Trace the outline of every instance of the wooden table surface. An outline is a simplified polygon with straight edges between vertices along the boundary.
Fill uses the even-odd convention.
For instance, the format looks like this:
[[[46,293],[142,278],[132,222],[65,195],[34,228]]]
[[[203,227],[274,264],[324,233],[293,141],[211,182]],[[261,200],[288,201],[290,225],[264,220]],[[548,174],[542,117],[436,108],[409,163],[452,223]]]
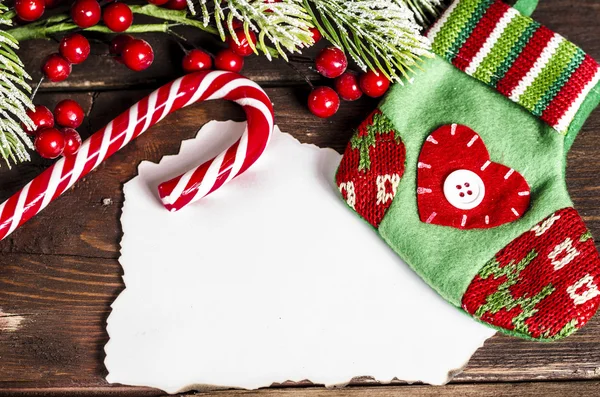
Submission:
[[[195,105],[174,113],[114,156],[0,244],[0,394],[32,395],[149,396],[162,395],[161,390],[110,385],[104,379],[106,373],[103,348],[108,339],[105,326],[111,303],[123,288],[119,263],[120,219],[124,183],[136,175],[137,166],[143,160],[159,161],[162,156],[177,153],[181,141],[192,137],[203,124],[210,120],[243,120],[243,114],[236,106],[220,101]],[[387,396],[391,395],[444,396],[509,395],[530,396],[600,395],[600,316],[596,316],[579,332],[563,341],[545,344],[496,335],[485,344],[448,386],[406,385],[379,386],[367,378],[357,378],[347,387],[332,391],[303,383],[251,392],[218,391],[214,394],[254,396]],[[74,67],[72,76],[61,84],[44,83],[35,102],[52,107],[62,99],[73,98],[83,105],[88,115],[80,131],[85,138],[154,89],[181,74],[178,65],[182,55],[175,42],[166,36],[146,35],[156,51],[155,65],[142,73],[130,72],[106,56],[107,45],[100,43],[93,44],[93,55],[84,64]],[[343,103],[338,114],[325,121],[310,115],[305,106],[308,87],[300,75],[280,61],[270,62],[253,56],[247,60],[244,73],[265,87],[274,104],[277,125],[301,141],[342,151],[351,135],[351,131],[376,105],[376,100],[362,99],[353,103]],[[568,157],[567,182],[575,204],[594,235],[600,239],[600,113],[598,109],[588,120]],[[600,59],[600,3],[596,0],[542,0],[535,18],[581,46],[595,58]],[[0,170],[0,201],[6,199],[52,163],[34,155],[34,160],[10,169],[4,166]],[[32,41],[23,44],[20,54],[37,82],[41,57],[57,50],[52,41]],[[310,70],[314,50],[294,59],[294,64],[313,81],[320,77]],[[194,30],[183,30],[193,43],[215,51],[220,44]]]

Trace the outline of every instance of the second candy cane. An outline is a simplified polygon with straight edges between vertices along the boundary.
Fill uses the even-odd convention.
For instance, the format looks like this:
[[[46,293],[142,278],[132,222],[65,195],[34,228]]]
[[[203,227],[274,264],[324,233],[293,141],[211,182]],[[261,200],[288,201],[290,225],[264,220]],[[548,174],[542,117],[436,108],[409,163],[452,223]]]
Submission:
[[[14,230],[43,209],[51,202],[106,159],[173,111],[199,101],[221,99],[234,101],[243,107],[247,118],[247,126],[242,136],[235,144],[213,159],[159,186],[159,194],[164,205],[169,211],[175,211],[207,195],[246,170],[261,156],[269,141],[273,130],[274,118],[271,102],[262,89],[252,81],[232,72],[212,71],[186,75],[160,88],[131,107],[85,141],[76,155],[63,157],[30,182],[21,190],[0,205],[0,240],[11,234]]]

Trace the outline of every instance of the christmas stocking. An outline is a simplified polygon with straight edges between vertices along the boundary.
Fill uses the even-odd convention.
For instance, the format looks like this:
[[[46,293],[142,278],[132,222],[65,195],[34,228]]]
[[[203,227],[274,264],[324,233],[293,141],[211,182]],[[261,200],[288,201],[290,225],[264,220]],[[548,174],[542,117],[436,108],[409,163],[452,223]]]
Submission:
[[[436,58],[427,60],[412,84],[394,86],[379,107],[358,128],[350,142],[336,176],[337,184],[348,205],[373,226],[394,251],[446,300],[475,318],[509,334],[537,340],[552,340],[565,337],[584,325],[596,311],[600,302],[600,263],[593,239],[573,205],[566,188],[565,177],[566,154],[586,118],[600,101],[599,65],[578,47],[500,1],[484,0],[455,0],[428,33]]]

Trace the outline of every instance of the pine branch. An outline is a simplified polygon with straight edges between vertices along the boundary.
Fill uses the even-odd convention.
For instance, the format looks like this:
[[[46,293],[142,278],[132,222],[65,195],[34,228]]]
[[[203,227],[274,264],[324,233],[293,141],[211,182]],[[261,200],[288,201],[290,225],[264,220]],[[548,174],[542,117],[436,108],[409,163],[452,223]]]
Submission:
[[[444,8],[444,0],[392,0],[398,4],[405,4],[413,13],[417,22],[424,28],[434,21],[440,15]]]
[[[263,0],[228,0],[212,2],[210,10],[206,0],[194,0],[200,7],[202,23],[206,27],[214,23],[222,40],[231,35],[237,41],[233,24],[234,19],[241,21],[247,37],[250,31],[255,32],[258,38],[258,45],[252,48],[257,55],[261,50],[269,60],[278,53],[287,61],[287,53],[300,53],[302,48],[315,44],[309,29],[314,26],[311,22],[311,16],[307,13],[302,4],[302,0],[285,0],[275,3],[268,3]],[[196,15],[195,5],[191,0],[187,1],[192,15]],[[275,48],[270,50],[270,45]]]
[[[31,78],[26,72],[23,64],[15,52],[18,47],[18,41],[10,34],[0,28],[0,155],[10,168],[10,161],[16,163],[30,159],[27,148],[34,149],[30,139],[24,131],[22,125],[33,129],[33,122],[26,113],[26,109],[33,109],[33,105],[28,95],[32,92],[30,87],[26,80]],[[10,13],[7,13],[8,7],[0,3],[0,25],[11,26]]]
[[[409,78],[409,72],[414,72],[413,67],[418,67],[422,57],[430,57],[430,43],[420,32],[421,27],[416,23],[412,11],[400,0],[389,1],[381,0],[303,0],[306,8],[313,17],[313,22],[327,39],[350,55],[361,69],[365,70],[369,69],[382,72],[388,79],[402,83],[401,77]],[[421,2],[428,0],[411,0]]]

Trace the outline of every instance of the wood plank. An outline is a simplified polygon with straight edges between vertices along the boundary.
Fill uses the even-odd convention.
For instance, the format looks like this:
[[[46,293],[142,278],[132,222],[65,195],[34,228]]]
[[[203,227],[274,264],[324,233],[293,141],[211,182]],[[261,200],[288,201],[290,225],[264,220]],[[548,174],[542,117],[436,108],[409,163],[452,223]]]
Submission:
[[[108,53],[108,42],[110,37],[102,35],[90,35],[95,39],[91,41],[92,51],[88,59],[82,64],[74,65],[70,77],[64,81],[55,83],[45,80],[40,89],[53,91],[98,90],[133,88],[142,88],[151,85],[161,85],[183,74],[181,63],[184,54],[174,38],[159,33],[136,34],[150,43],[155,53],[155,59],[152,67],[140,72],[134,72],[114,60]],[[324,47],[328,44],[323,42],[301,54],[290,55],[294,65],[303,75],[286,65],[283,59],[275,59],[270,62],[263,56],[252,56],[245,59],[245,65],[242,73],[257,82],[268,85],[281,85],[298,84],[304,81],[304,75],[311,80],[319,80],[320,77],[313,67],[313,59],[319,49]],[[42,76],[40,69],[43,58],[56,51],[56,43],[48,40],[30,40],[21,43],[21,48],[18,52],[27,70],[31,74],[34,85]],[[186,27],[175,29],[180,33],[186,36],[193,45],[203,48],[214,54],[226,46],[219,38],[192,28]]]
[[[77,386],[86,387],[106,387],[105,372],[102,362],[104,357],[103,348],[108,339],[104,326],[110,310],[110,304],[122,289],[120,267],[116,259],[88,258],[54,255],[3,254],[0,269],[0,320],[9,315],[13,322],[11,327],[1,326],[7,323],[0,321],[0,391],[5,388],[38,387],[49,388]],[[598,361],[600,354],[600,318],[596,317],[579,332],[563,341],[546,344],[531,342],[503,336],[494,336],[473,357],[463,372],[453,382],[509,382],[535,380],[571,380],[600,379],[600,369]],[[353,380],[352,385],[371,385],[374,381],[366,376]]]
[[[516,397],[562,397],[571,395],[582,396],[597,396],[600,382],[534,382],[510,384],[447,385],[438,387],[420,385],[402,386],[354,387],[342,387],[327,389],[322,387],[314,388],[280,388],[262,389],[253,391],[237,390],[203,391],[180,394],[181,397],[225,396],[238,397],[393,397],[449,397],[453,396],[470,397],[485,397],[489,396]],[[163,394],[151,389],[118,387],[112,388],[92,388],[70,387],[69,388],[31,389],[6,389],[7,393],[14,397],[26,396],[31,397],[76,396],[129,396],[142,397],[159,396]]]
[[[599,382],[559,383],[561,382],[543,383],[502,384],[470,385],[451,385],[439,387],[423,386],[383,387],[354,387],[338,388],[331,390],[320,388],[294,389],[269,389],[254,391],[234,391],[230,390],[217,392],[199,393],[188,394],[187,396],[209,396],[254,397],[290,397],[294,396],[313,397],[402,397],[442,397],[451,396],[474,397],[486,396],[551,397],[561,397],[569,395],[598,395]]]
[[[105,371],[102,364],[103,346],[108,339],[104,326],[110,310],[110,304],[123,288],[121,280],[122,270],[116,261],[68,256],[3,254],[0,269],[0,312],[18,319],[11,329],[0,329],[0,388],[18,385],[22,387],[90,386],[107,385],[103,378]]]

